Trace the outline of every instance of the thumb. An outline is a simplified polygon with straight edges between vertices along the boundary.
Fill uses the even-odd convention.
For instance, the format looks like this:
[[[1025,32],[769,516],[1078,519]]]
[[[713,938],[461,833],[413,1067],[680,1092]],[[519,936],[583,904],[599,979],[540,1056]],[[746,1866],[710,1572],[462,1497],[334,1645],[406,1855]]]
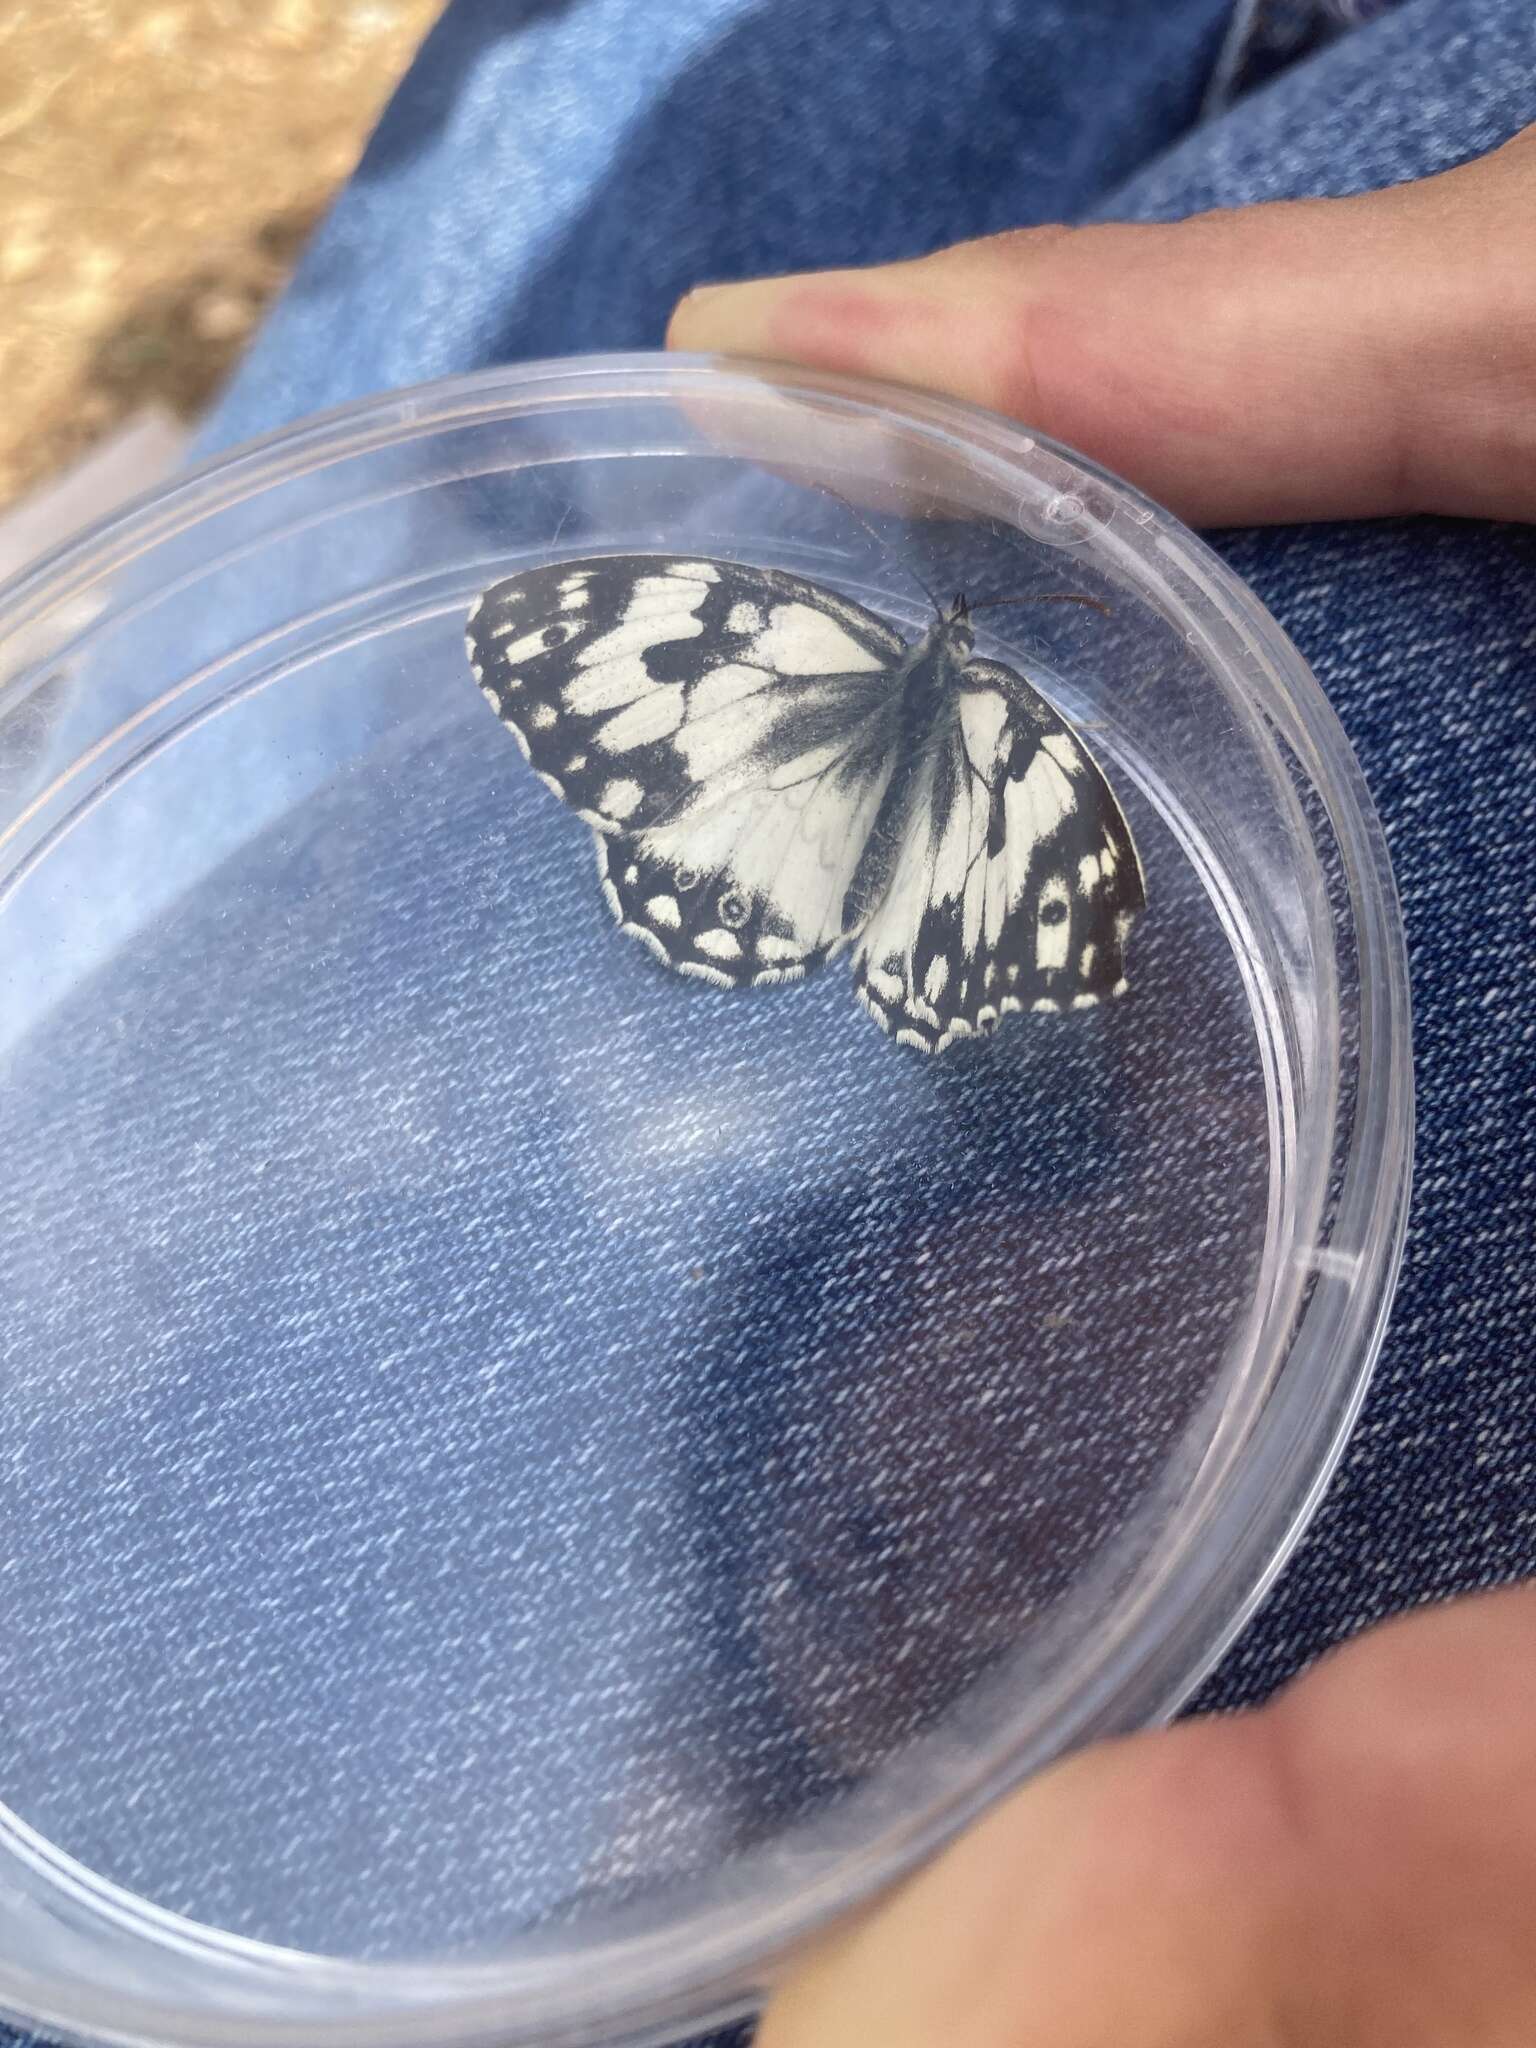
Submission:
[[[1167,224],[1037,228],[966,243],[913,262],[697,289],[677,306],[667,338],[672,347],[770,358],[895,380],[962,397],[1019,418],[1103,462],[1197,525],[1419,512],[1536,519],[1536,127],[1489,156],[1420,182],[1348,199],[1273,202]]]
[[[756,2048],[1223,2048],[1511,2048],[1536,2036],[1536,1592],[1526,1587],[1460,1602],[1377,1629],[1323,1663],[1264,1711],[1185,1724],[1088,1751],[1034,1781],[853,1930],[837,1934],[790,1974],[767,2009]]]

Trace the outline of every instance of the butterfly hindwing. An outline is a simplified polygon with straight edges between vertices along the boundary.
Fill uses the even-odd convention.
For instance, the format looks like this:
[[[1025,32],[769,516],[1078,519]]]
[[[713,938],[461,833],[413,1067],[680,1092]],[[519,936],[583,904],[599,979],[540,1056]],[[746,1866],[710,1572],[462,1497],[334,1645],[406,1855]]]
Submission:
[[[937,1052],[959,1037],[988,1032],[1010,1011],[1088,1007],[1124,988],[1124,948],[1134,918],[1145,902],[1141,869],[1123,814],[1102,775],[1065,724],[1020,676],[999,664],[973,660],[965,667],[952,713],[941,728],[914,793],[890,880],[858,943],[854,968],[857,993],[879,1022],[901,1042]]]
[[[809,747],[767,760],[760,780],[713,802],[702,796],[671,821],[637,835],[596,835],[605,897],[622,926],[680,971],[723,986],[798,980],[830,957],[857,926],[847,900],[855,869],[892,771],[895,756],[884,703],[865,712],[837,746]]]

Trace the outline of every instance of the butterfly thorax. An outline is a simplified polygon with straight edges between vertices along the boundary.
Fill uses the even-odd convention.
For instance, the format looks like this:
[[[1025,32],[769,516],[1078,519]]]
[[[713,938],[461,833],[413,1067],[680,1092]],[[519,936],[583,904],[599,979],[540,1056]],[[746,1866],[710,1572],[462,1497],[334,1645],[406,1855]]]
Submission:
[[[917,741],[927,736],[934,724],[946,711],[953,715],[963,672],[974,650],[974,633],[965,615],[956,613],[936,623],[911,646],[896,672],[904,730]]]

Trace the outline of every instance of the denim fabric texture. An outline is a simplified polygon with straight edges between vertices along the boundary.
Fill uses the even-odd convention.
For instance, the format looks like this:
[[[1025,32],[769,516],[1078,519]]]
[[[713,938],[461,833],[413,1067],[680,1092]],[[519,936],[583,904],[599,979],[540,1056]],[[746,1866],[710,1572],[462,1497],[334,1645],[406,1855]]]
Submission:
[[[970,235],[1048,219],[1154,220],[1267,199],[1353,193],[1431,174],[1495,147],[1536,118],[1536,15],[1519,0],[1405,0],[1209,122],[1190,127],[1231,15],[1222,4],[976,7],[940,38],[916,0],[838,10],[834,51],[790,7],[707,0],[659,16],[626,0],[508,8],[457,0],[431,35],[345,193],[203,438],[209,449],[372,389],[525,354],[657,344],[674,298],[693,283],[839,263],[891,260]],[[1416,519],[1228,533],[1217,544],[1299,643],[1346,726],[1386,825],[1408,926],[1415,995],[1418,1170],[1408,1257],[1383,1365],[1348,1461],[1302,1551],[1202,1703],[1257,1699],[1324,1647],[1396,1608],[1536,1570],[1536,1391],[1531,1382],[1533,1182],[1523,1135],[1536,1104],[1524,991],[1536,960],[1525,914],[1535,862],[1529,794],[1536,671],[1536,535],[1524,527]]]
[[[1536,117],[1536,16],[1524,0],[1408,0],[1396,9],[1318,8],[1275,71],[1276,42],[1244,44],[1239,98],[1201,120],[1234,21],[1230,0],[969,0],[938,29],[920,0],[857,0],[833,11],[784,1],[455,0],[428,40],[357,171],[202,438],[208,450],[364,392],[517,357],[658,344],[671,303],[694,282],[914,254],[959,238],[1041,220],[1152,220],[1267,198],[1357,191],[1426,174],[1488,149]],[[1382,1365],[1345,1464],[1297,1557],[1197,1703],[1219,1708],[1259,1700],[1322,1650],[1386,1613],[1536,1570],[1532,1114],[1532,702],[1536,695],[1536,532],[1421,519],[1230,533],[1216,543],[1307,654],[1355,746],[1389,834],[1415,971],[1419,1173],[1406,1266]],[[375,1282],[412,1375],[436,1370],[424,1323],[459,1350],[478,1341],[499,1205],[512,1205],[527,1159],[477,1159],[419,1204],[412,1147],[433,1122],[433,1089],[481,1085],[461,1072],[435,1077],[416,1051],[445,1029],[493,1038],[498,988],[435,982],[430,962],[462,958],[469,924],[538,976],[580,971],[562,945],[611,947],[597,900],[508,887],[539,850],[505,824],[511,750],[466,784],[424,710],[381,782],[336,792],[337,833],[292,847],[292,902],[270,906],[270,950],[254,932],[245,1001],[277,1030],[304,1004],[314,1038],[292,1102],[248,1102],[205,1019],[197,971],[225,915],[243,915],[237,869],[160,936],[161,982],[134,985],[135,1013],[165,1049],[154,1086],[106,1039],[94,1049],[101,1145],[124,1185],[147,1168],[186,1189],[168,1268],[195,1266],[197,1218],[339,1110],[327,1093],[362,1014],[399,1035],[398,1182],[368,1185],[344,1216],[376,1245]],[[694,1576],[646,1591],[653,1610],[676,1598],[681,1642],[761,1568],[764,1531],[733,1481],[775,1433],[794,1441],[801,1389],[747,1386],[757,1328],[722,1335],[701,1383],[667,1389],[665,1357],[628,1363],[650,1375],[645,1442],[611,1412],[589,1415],[581,1364],[595,1335],[622,1324],[624,1273],[594,1257],[592,1328],[570,1330],[566,1377],[552,1319],[543,1408],[508,1420],[507,1455],[536,1473],[541,1436],[564,1447],[537,1512],[558,1529],[587,1461],[632,1463],[633,1502],[646,1502],[647,1460],[702,1407],[729,1417],[689,1451],[699,1511]],[[881,1230],[879,1171],[851,1145],[782,1165],[819,1193],[781,1242],[747,1230],[760,1190],[747,1167],[718,1178],[699,1213],[722,1256],[754,1261],[778,1308],[834,1352],[860,1340],[826,1310],[839,1232]],[[434,822],[352,949],[332,956],[323,1001],[274,970],[296,922],[324,941],[328,845],[364,846],[385,797]],[[563,1781],[562,1714],[588,1646],[572,1628],[561,1664],[557,1579],[534,1622],[551,1634],[547,1697],[522,1701],[529,1740],[548,1745],[548,1803],[500,1818],[572,1897],[584,1864],[565,1823],[582,1790]],[[473,1695],[496,1648],[477,1635],[476,1502],[455,1497],[454,1431],[486,1428],[479,1409],[452,1414],[410,1481],[442,1498],[443,1596],[461,1622],[441,1685]],[[1022,1053],[982,1097],[964,1085],[933,1109],[934,1146],[982,1205],[1020,1170],[1006,1140],[1030,1076]],[[238,1480],[220,1420],[153,1382],[151,1360],[131,1443],[62,1444],[60,1471],[100,1466],[129,1503],[168,1431],[199,1442],[205,1475]],[[315,1643],[315,1698],[274,1696],[253,1653],[222,1724],[179,1730],[188,1796],[241,1766],[242,1720],[289,1737],[327,1715],[325,1643]],[[766,1690],[753,1696],[757,1824],[818,1797],[861,1766],[856,1743],[811,1745]],[[258,1432],[302,1431],[336,1446],[336,1484],[364,1489],[390,1417],[318,1383],[310,1413],[254,1377]],[[1030,1171],[1082,1179],[1081,1230],[1103,1173],[1129,1152],[1085,1040],[1077,1112],[1058,1115]],[[1223,1072],[1236,1158],[1257,1102],[1215,989],[1156,1041],[1183,1046],[1160,1085]],[[327,1215],[298,1187],[283,1270],[308,1277],[247,1333],[250,1347],[314,1344],[312,1274]],[[378,1711],[398,1715],[402,1787],[415,1769],[410,1622],[384,1601],[348,1624],[400,1681]],[[231,1553],[260,1578],[276,1529],[304,1530],[303,1486],[277,1462],[265,1497],[231,1500]],[[24,1184],[71,1241],[66,1167],[47,1154],[63,1100],[25,1131]],[[1089,1433],[1064,1454],[1096,1503],[1137,1480],[1133,1442]],[[630,1589],[615,1552],[604,1726],[620,1741],[627,1685],[646,1688],[623,1636]],[[146,1538],[147,1573],[204,1573],[221,1626],[260,1629],[216,1584],[230,1560],[182,1555],[172,1527]],[[667,1241],[667,1194],[639,1176],[623,1197],[680,1290],[700,1278],[695,1254]],[[585,1139],[614,1119],[588,1070],[543,1173],[579,1178]],[[793,1086],[848,991],[818,984],[816,1032],[788,1007],[769,1055]],[[1179,1199],[1218,1214],[1240,1265],[1262,1192],[1193,1177]],[[115,1683],[137,1698],[161,1669],[146,1649],[152,1600],[117,1620]],[[1148,1378],[1137,1396],[1151,1454],[1176,1431],[1195,1392]],[[92,1240],[106,1282],[93,1346],[123,1346],[139,1303],[113,1291],[113,1234]],[[176,1342],[240,1347],[210,1296],[176,1302]],[[439,903],[440,833],[479,850],[473,887]],[[67,1613],[27,1651],[56,1668],[61,1730],[71,1714]],[[930,1190],[959,1286],[990,1284],[965,1270],[964,1211]],[[244,1259],[274,1257],[232,1228],[203,1266],[210,1290]],[[1182,1307],[1217,1330],[1230,1305],[1212,1265]],[[1059,1471],[1053,1480],[1064,1570],[1095,1529],[1076,1526]],[[250,1840],[228,1839],[230,1864],[265,1853],[259,1788],[252,1791]],[[882,1326],[887,1383],[913,1306],[901,1300]],[[1124,1305],[1122,1373],[1136,1374],[1140,1300]],[[593,1021],[587,1055],[623,1026],[622,995]],[[725,1000],[713,1059],[746,1060]],[[743,1652],[724,1623],[704,1636],[727,1671]],[[686,1736],[705,1780],[717,1766],[705,1723]],[[668,1697],[686,1730],[690,1687],[676,1670]],[[1129,1187],[1126,1202],[1155,1220],[1157,1190]],[[682,1067],[681,1094],[705,1099],[709,1076]],[[16,1598],[47,1617],[47,1575]],[[828,1614],[826,1647],[857,1618]],[[338,1330],[357,1304],[322,1303]],[[320,1569],[294,1548],[284,1570]]]
[[[917,254],[959,237],[1087,211],[1192,124],[1227,25],[1230,0],[1171,0],[1128,8],[1118,0],[1008,0],[939,17],[920,0],[854,0],[831,11],[742,0],[686,0],[664,7],[614,0],[509,7],[496,0],[460,0],[434,29],[345,193],[204,439],[222,444],[350,395],[488,363],[587,350],[658,346],[673,302],[696,282]]]

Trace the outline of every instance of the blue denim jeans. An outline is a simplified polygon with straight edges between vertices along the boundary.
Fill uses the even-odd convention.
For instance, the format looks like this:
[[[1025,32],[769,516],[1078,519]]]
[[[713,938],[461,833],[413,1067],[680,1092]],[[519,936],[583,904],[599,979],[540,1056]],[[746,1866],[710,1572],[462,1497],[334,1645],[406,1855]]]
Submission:
[[[964,237],[1044,220],[1158,220],[1265,199],[1350,193],[1424,176],[1490,149],[1536,118],[1536,13],[1522,0],[1409,0],[1398,8],[1261,4],[1235,23],[1230,0],[967,5],[938,27],[922,0],[860,0],[831,11],[760,0],[688,0],[662,10],[627,0],[453,0],[205,435],[211,446],[377,388],[526,355],[658,345],[672,302],[695,282],[904,257]],[[1397,1608],[1536,1570],[1533,1195],[1527,1132],[1536,1103],[1527,1011],[1534,968],[1531,720],[1536,692],[1536,533],[1523,527],[1423,519],[1228,532],[1217,543],[1307,654],[1356,747],[1387,829],[1405,910],[1415,988],[1419,1163],[1408,1257],[1384,1360],[1347,1462],[1299,1556],[1202,1698],[1206,1706],[1256,1700],[1329,1644]],[[1218,64],[1231,74],[1231,104],[1199,120]]]
[[[1266,198],[1351,192],[1428,174],[1493,146],[1536,117],[1536,16],[1526,0],[1409,0],[1397,7],[1210,0],[967,0],[938,19],[921,0],[855,0],[831,10],[800,0],[452,0],[202,439],[209,449],[366,392],[521,356],[657,345],[672,302],[694,282],[907,256],[964,237],[1043,220],[1158,219]],[[1346,1463],[1299,1554],[1199,1702],[1220,1707],[1259,1699],[1323,1648],[1393,1610],[1536,1570],[1531,1166],[1532,762],[1530,723],[1536,687],[1536,534],[1524,528],[1419,520],[1227,533],[1217,543],[1309,656],[1360,757],[1391,839],[1415,974],[1420,1167],[1407,1263],[1384,1359]],[[412,1250],[400,1340],[423,1302],[457,1314],[472,1285],[441,1236]],[[754,1423],[749,1405],[702,1482],[730,1520],[732,1463]],[[785,1272],[818,1254],[814,1213],[776,1255]],[[430,1032],[434,1003],[404,992],[401,1033]],[[169,1126],[135,1141],[185,1149],[192,1136]]]

